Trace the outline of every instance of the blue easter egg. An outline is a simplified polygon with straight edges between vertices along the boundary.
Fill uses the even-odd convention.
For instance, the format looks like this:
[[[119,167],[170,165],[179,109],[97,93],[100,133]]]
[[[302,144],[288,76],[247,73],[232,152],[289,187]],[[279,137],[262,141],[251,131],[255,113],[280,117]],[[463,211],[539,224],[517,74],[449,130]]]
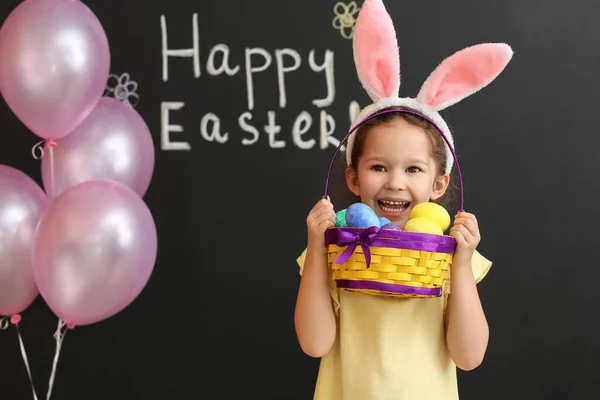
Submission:
[[[390,230],[402,231],[402,229],[398,226],[392,223],[389,223],[382,226],[381,229]]]
[[[379,217],[379,226],[382,227],[387,224],[390,224],[391,222],[390,220],[384,217]]]
[[[336,227],[345,227],[347,226],[346,219],[346,214],[347,210],[346,209],[342,209],[344,210],[341,210],[336,213],[335,226]]]
[[[368,205],[361,203],[356,203],[348,207],[346,211],[346,222],[349,227],[363,228],[367,228],[375,226],[379,227],[379,218],[373,209],[371,209]]]

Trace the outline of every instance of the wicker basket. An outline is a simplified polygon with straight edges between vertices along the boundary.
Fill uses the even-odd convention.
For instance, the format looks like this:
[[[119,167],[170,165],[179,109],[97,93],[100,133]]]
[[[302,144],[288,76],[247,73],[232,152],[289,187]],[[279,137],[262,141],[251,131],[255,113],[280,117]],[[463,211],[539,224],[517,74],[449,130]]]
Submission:
[[[450,236],[380,229],[376,227],[366,228],[334,227],[327,230],[325,236],[325,242],[328,248],[328,262],[332,272],[332,277],[339,289],[375,295],[408,298],[418,297],[428,298],[441,296],[444,283],[448,278],[456,243],[455,239]],[[384,113],[397,112],[412,114],[428,121],[436,127],[450,148],[454,159],[458,174],[460,187],[460,211],[464,210],[464,197],[462,177],[456,156],[445,135],[432,121],[420,114],[406,110],[387,110],[372,115],[353,128],[340,143],[332,159],[326,183],[325,198],[328,193],[329,180],[334,160],[342,145],[354,130],[368,120]]]

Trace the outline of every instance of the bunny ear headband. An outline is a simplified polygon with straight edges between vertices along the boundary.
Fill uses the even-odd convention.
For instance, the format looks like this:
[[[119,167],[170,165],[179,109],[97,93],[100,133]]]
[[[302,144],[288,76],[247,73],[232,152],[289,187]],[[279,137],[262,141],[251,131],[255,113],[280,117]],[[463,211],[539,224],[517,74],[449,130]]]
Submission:
[[[447,139],[449,144],[454,147],[452,135],[447,125],[438,112],[458,102],[485,87],[499,75],[513,56],[513,50],[507,44],[481,44],[466,48],[445,59],[431,74],[425,81],[416,98],[399,98],[400,78],[399,50],[395,30],[390,16],[387,12],[382,0],[365,0],[357,19],[353,42],[353,52],[359,80],[374,103],[363,108],[352,125],[351,130],[363,123],[366,118],[387,107],[400,106],[412,108],[435,123]],[[355,132],[348,137],[347,148],[347,164],[350,165]],[[454,160],[447,143],[446,145],[447,162],[445,172],[450,173]]]

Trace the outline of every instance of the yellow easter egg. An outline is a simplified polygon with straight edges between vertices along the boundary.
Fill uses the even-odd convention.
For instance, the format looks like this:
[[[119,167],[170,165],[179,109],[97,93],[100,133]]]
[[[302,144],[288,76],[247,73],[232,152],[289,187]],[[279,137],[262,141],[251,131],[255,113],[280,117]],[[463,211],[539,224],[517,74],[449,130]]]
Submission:
[[[438,224],[442,230],[442,231],[446,231],[450,225],[451,220],[449,214],[445,208],[435,203],[431,202],[425,202],[417,205],[412,208],[410,214],[410,218],[416,218],[423,217],[428,219]]]
[[[427,218],[423,217],[417,217],[409,220],[406,224],[404,230],[408,232],[426,233],[431,234],[439,235],[443,235],[443,232],[439,224]]]

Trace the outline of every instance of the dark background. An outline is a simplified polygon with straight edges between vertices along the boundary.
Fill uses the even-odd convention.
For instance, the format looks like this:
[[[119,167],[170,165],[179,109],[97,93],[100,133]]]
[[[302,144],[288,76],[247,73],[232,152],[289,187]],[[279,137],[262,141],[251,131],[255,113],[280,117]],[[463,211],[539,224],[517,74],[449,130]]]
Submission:
[[[305,137],[319,139],[319,110],[311,101],[326,96],[325,75],[310,70],[307,55],[314,48],[319,65],[327,48],[334,52],[336,98],[325,110],[336,122],[335,136],[342,139],[349,124],[348,106],[356,99],[363,107],[369,100],[357,81],[350,42],[332,27],[334,0],[288,1],[86,0],[105,28],[111,48],[111,73],[128,72],[139,85],[139,111],[155,137],[157,166],[145,199],[155,218],[159,236],[158,259],[152,277],[142,294],[124,311],[107,320],[70,331],[64,341],[52,399],[231,399],[311,399],[319,363],[301,352],[294,333],[293,313],[299,278],[295,259],[305,247],[305,217],[321,194],[334,147],[301,150],[292,143],[292,124],[303,110],[311,114],[314,123]],[[415,96],[429,73],[445,58],[461,48],[480,42],[507,42],[516,52],[507,69],[490,86],[443,113],[453,130],[464,175],[466,209],[478,216],[483,238],[479,250],[495,264],[479,289],[492,334],[485,362],[473,372],[459,374],[461,399],[593,399],[600,387],[595,379],[600,353],[597,281],[600,276],[596,263],[598,208],[598,151],[600,140],[597,124],[600,54],[599,3],[588,1],[527,0],[495,1],[387,0],[386,5],[393,18],[401,47],[402,96]],[[40,398],[44,399],[54,351],[55,317],[40,297],[23,314],[22,331]],[[28,131],[3,102],[0,106],[0,162],[21,169],[40,182],[40,163],[29,152],[39,138]],[[32,398],[13,326],[0,334],[0,398],[19,400]],[[261,132],[257,143],[243,147],[241,139],[252,137],[238,126],[237,118],[247,110],[244,50],[255,46],[266,49],[274,59],[268,70],[254,75],[255,103],[251,123]],[[160,15],[166,16],[170,49],[192,47],[192,13],[198,14],[202,76],[194,79],[191,58],[169,58],[169,82],[162,82]],[[297,49],[303,59],[300,69],[286,76],[287,106],[279,109],[274,51],[283,48]],[[164,100],[185,102],[184,109],[171,112],[171,124],[183,125],[185,132],[171,134],[172,140],[190,142],[191,151],[161,150],[161,104]],[[205,69],[210,49],[220,42],[229,45],[231,65],[241,65],[236,76],[210,76]],[[223,144],[204,140],[200,133],[200,120],[209,111],[217,115],[230,140]],[[264,129],[268,111],[274,111],[285,148],[270,148]],[[20,1],[4,0],[0,6],[0,17],[3,21]],[[332,194],[334,206],[341,177],[338,167]]]

